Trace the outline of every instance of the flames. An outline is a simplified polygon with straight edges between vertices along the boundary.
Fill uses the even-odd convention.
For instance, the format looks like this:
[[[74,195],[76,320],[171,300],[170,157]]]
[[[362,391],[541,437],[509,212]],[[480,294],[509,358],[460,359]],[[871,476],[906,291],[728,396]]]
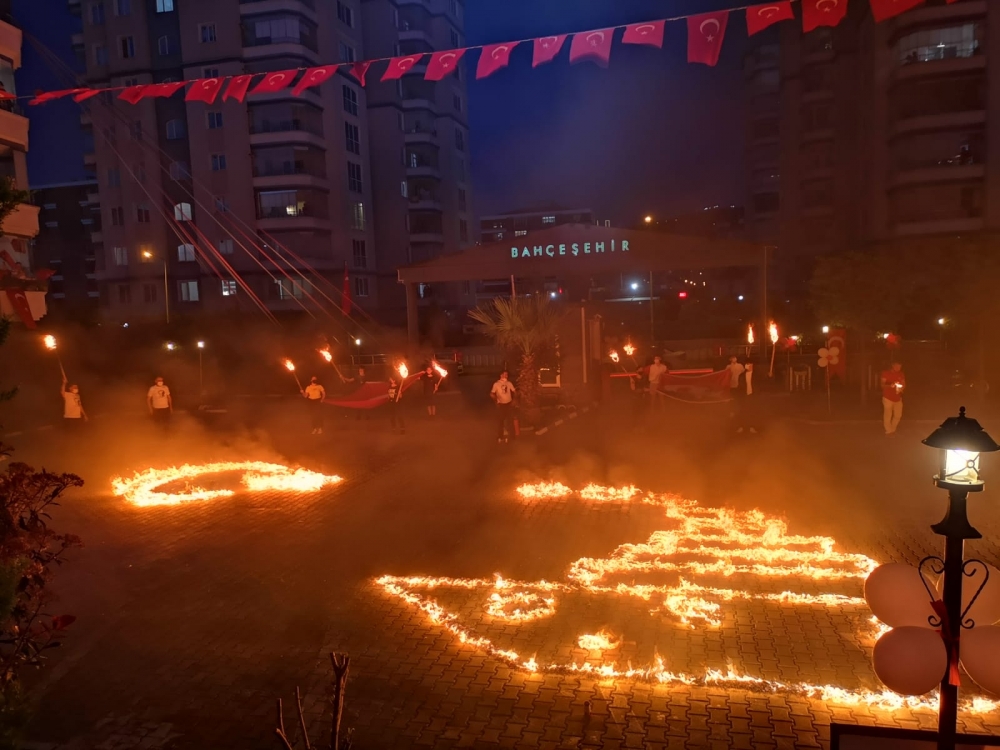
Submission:
[[[409,373],[408,366],[404,363],[400,363],[397,367],[397,371],[402,379],[404,380],[408,377]]]
[[[578,639],[578,646],[583,649],[590,650],[611,650],[615,649],[620,645],[618,641],[612,640],[613,636],[603,630],[595,634],[589,634],[581,635]]]
[[[755,343],[755,338],[754,334],[753,325],[749,324],[747,332],[747,343],[751,345]]]
[[[317,350],[320,355],[327,363],[331,363],[333,359],[333,356],[329,349],[320,349],[322,350]]]
[[[236,472],[244,472],[240,482],[247,490],[257,492],[268,491],[310,493],[342,481],[341,477],[334,475],[325,475],[299,468],[294,471],[283,465],[263,462],[220,462],[198,465],[187,465],[162,469],[153,468],[137,473],[131,478],[118,477],[112,480],[113,494],[139,507],[146,507],[204,501],[233,496],[235,491],[228,489],[206,489],[191,484],[192,480],[208,475]],[[166,484],[185,482],[184,490],[168,492],[159,490]]]
[[[442,379],[448,377],[448,371],[436,361],[432,361],[432,366],[436,372]]]
[[[529,500],[536,500],[545,499],[562,498],[572,494],[572,490],[567,486],[561,483],[555,482],[550,483],[524,484],[515,489],[517,493],[522,499]]]
[[[769,333],[770,339],[772,344],[776,344],[779,337],[778,328],[775,322],[771,321],[769,325]]]
[[[627,356],[632,357],[636,350],[635,346],[628,342],[623,346],[623,350],[624,350]]]
[[[620,358],[618,352],[615,350],[611,350],[609,354],[609,355],[611,359],[614,363],[618,363]]]
[[[283,362],[284,367],[290,372],[295,372],[296,368],[293,362],[289,359],[285,359]]]
[[[57,343],[56,339],[53,335],[49,334],[44,336],[43,339],[44,346],[49,350],[55,350],[57,347]]]

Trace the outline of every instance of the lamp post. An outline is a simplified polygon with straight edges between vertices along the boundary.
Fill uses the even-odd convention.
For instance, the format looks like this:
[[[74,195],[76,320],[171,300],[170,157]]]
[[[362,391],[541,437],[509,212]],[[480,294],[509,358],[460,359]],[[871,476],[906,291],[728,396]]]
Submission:
[[[168,268],[166,259],[164,259],[163,268],[164,295],[165,307],[166,323],[169,324],[170,320],[168,274]],[[148,260],[154,259],[153,253],[148,250],[144,250],[142,253],[142,257]]]
[[[982,534],[971,525],[967,516],[967,501],[969,493],[982,491],[985,485],[980,476],[980,453],[999,451],[1000,447],[982,428],[977,421],[965,416],[965,407],[961,407],[958,417],[949,418],[922,443],[940,451],[939,473],[934,477],[935,485],[949,492],[949,505],[944,519],[930,528],[937,534],[946,538],[944,559],[934,556],[923,559],[919,565],[922,575],[924,564],[930,562],[932,572],[943,575],[941,601],[933,602],[938,621],[930,624],[940,627],[948,651],[949,667],[941,683],[938,736],[938,747],[942,750],[955,750],[957,725],[959,642],[961,630],[973,627],[975,622],[966,621],[965,617],[971,604],[963,611],[962,585],[969,566],[982,565],[988,579],[988,570],[981,560],[964,560],[964,540],[982,538]]]
[[[197,345],[199,360],[199,392],[202,397],[204,395],[203,378],[203,351],[205,347],[205,342],[202,340],[197,341]]]

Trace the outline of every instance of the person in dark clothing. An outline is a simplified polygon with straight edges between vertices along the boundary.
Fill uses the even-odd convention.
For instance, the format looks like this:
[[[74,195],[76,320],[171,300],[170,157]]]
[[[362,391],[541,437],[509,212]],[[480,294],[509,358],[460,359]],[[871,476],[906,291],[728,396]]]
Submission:
[[[436,416],[436,407],[435,400],[436,394],[443,379],[435,370],[433,365],[428,365],[424,371],[420,375],[423,387],[423,396],[427,411],[428,416],[432,417]]]
[[[394,377],[390,376],[388,390],[388,398],[387,407],[389,411],[390,425],[391,429],[401,434],[405,434],[405,425],[399,403],[402,396],[401,384]]]
[[[367,382],[366,372],[364,367],[358,367],[355,377],[346,378],[343,382],[354,384],[354,389],[359,389],[364,386]],[[369,419],[369,411],[365,409],[356,409],[356,421],[365,420]]]

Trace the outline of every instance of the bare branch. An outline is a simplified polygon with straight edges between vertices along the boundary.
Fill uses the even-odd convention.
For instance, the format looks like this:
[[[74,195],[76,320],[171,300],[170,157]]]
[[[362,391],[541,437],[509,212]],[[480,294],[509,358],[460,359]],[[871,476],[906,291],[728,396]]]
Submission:
[[[305,750],[312,750],[312,748],[308,734],[302,706],[300,687],[296,686],[296,698],[298,714],[300,722]]]

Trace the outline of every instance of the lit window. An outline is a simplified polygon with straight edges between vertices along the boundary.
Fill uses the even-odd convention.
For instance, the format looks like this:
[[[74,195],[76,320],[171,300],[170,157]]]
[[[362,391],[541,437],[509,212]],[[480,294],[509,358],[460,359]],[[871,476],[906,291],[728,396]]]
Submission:
[[[156,0],[156,12],[161,13],[172,12],[174,9],[174,0]]]
[[[553,214],[548,216],[543,216],[542,220],[544,224],[555,224],[556,218]]]
[[[197,280],[180,281],[179,284],[180,298],[182,301],[195,302],[199,301],[199,286]]]
[[[221,286],[222,296],[235,296],[237,293],[237,286],[235,280],[221,280]]]
[[[192,262],[196,260],[195,249],[194,245],[185,243],[180,245],[177,247],[178,253],[178,261],[183,262]]]
[[[361,202],[356,202],[352,204],[352,228],[359,231],[364,231],[366,222],[364,204]]]
[[[527,234],[527,230],[515,230],[514,235],[516,236],[514,237],[526,236]],[[498,237],[498,239],[502,239],[502,233],[500,233]]]
[[[183,202],[174,205],[174,217],[175,221],[192,221],[192,208],[190,203]]]
[[[973,57],[981,53],[981,40],[985,35],[985,27],[983,23],[970,22],[941,28],[926,29],[907,34],[899,38],[896,44],[897,60],[902,65],[948,59]]]
[[[128,251],[126,247],[119,246],[115,246],[113,250],[115,265],[120,266],[128,266]]]
[[[404,198],[408,197],[408,182],[404,180],[400,184],[401,190],[401,194]]]
[[[306,282],[299,282],[289,279],[276,279],[275,282],[280,299],[301,299],[304,295],[305,291]]]

